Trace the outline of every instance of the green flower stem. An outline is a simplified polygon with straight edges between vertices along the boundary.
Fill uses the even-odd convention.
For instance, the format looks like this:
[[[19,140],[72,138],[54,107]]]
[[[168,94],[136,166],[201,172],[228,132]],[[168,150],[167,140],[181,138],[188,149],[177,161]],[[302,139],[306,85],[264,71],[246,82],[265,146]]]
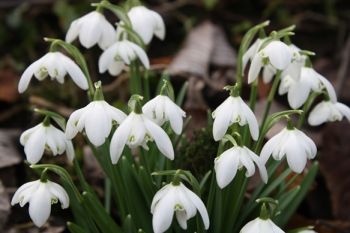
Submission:
[[[107,176],[104,181],[105,188],[104,186],[105,196],[104,205],[107,213],[110,214],[111,208],[111,200],[112,196],[111,194],[112,190],[111,187],[112,189],[111,181]]]
[[[271,106],[273,101],[275,97],[276,92],[281,78],[281,71],[277,71],[276,75],[273,82],[271,89],[268,96],[267,101],[264,112],[261,125],[260,128],[260,132],[266,123],[266,120],[270,111]]]
[[[296,127],[300,129],[304,123],[307,112],[309,111],[314,101],[319,94],[320,96],[320,93],[312,92],[309,96],[307,100],[303,106],[303,113],[301,114]]]
[[[139,64],[137,61],[133,61],[130,65],[130,84],[129,82],[130,88],[130,92],[132,95],[135,94],[142,95],[142,81],[141,77]]]
[[[258,85],[258,81],[257,79],[252,83],[251,88],[251,89],[249,101],[249,106],[254,113],[257,97],[257,91]],[[243,136],[243,142],[248,148],[250,145],[251,141],[249,135],[249,128],[247,125],[244,127]]]

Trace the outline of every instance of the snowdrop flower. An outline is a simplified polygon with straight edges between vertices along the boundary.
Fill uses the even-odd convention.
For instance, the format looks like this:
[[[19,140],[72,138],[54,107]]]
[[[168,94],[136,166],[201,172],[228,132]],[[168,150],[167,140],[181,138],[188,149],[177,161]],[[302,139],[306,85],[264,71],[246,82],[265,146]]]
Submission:
[[[308,229],[304,230],[302,230],[297,233],[318,233],[316,231]]]
[[[160,190],[156,193],[152,201],[151,208],[151,212],[153,215],[152,224],[153,222],[153,229],[154,233],[162,233],[166,231],[171,225],[174,213],[175,211],[176,218],[181,228],[185,230],[187,229],[187,220],[195,216],[198,209],[204,223],[205,229],[209,229],[209,217],[206,209],[204,204],[200,198],[193,192],[180,182],[177,184],[171,183],[165,186]]]
[[[291,50],[288,45],[280,41],[272,41],[264,48],[254,55],[251,64],[248,74],[248,83],[252,83],[257,77],[262,67],[269,64],[273,66],[273,68],[277,69],[282,71],[288,67],[292,60],[292,54]]]
[[[48,219],[51,211],[51,204],[55,203],[59,200],[61,204],[61,208],[64,209],[68,208],[69,204],[69,199],[68,195],[64,189],[58,184],[47,180],[45,182],[39,180],[35,181],[29,182],[20,187],[15,193],[12,199],[11,204],[12,205],[19,203],[22,208],[26,203],[29,203],[29,213],[30,217],[36,226],[39,227],[43,226]]]
[[[246,176],[251,177],[255,172],[255,168],[254,163],[256,164],[259,170],[262,180],[267,184],[268,177],[266,169],[263,162],[260,157],[246,147],[244,146],[235,146],[223,152],[220,156],[215,159],[215,169],[218,186],[222,189],[228,185],[232,181],[236,174],[238,169],[245,167],[246,169]]]
[[[344,104],[337,102],[333,102],[329,100],[327,101],[323,101],[316,105],[312,111],[311,111],[308,119],[308,123],[313,126],[317,126],[322,124],[328,121],[328,122],[341,121],[345,115],[348,121],[350,121],[350,108]]]
[[[104,15],[96,11],[94,11],[87,14],[80,18],[73,21],[70,26],[67,33],[65,38],[66,42],[70,43],[79,37],[80,43],[86,48],[90,48],[96,44],[98,44],[100,48],[104,50],[108,47],[115,41],[116,37],[116,33],[115,29],[106,19]]]
[[[248,124],[249,126],[250,133],[253,139],[257,141],[259,134],[259,129],[257,120],[254,114],[247,104],[238,96],[234,97],[235,96],[229,96],[221,105],[217,107],[215,111],[211,114],[214,119],[213,128],[213,136],[215,141],[220,141],[225,134],[229,126],[230,126],[234,123],[238,123],[241,126]]]
[[[163,154],[168,158],[172,160],[174,159],[174,152],[173,147],[171,141],[169,137],[162,128],[155,123],[140,111],[141,112],[136,112],[132,111],[127,117],[120,125],[115,132],[112,138],[110,148],[110,152],[112,163],[115,164],[117,163],[121,155],[126,144],[131,148],[135,148],[141,146],[146,149],[148,149],[147,142],[154,140],[159,150]]]
[[[167,121],[169,121],[171,127],[175,133],[179,135],[181,133],[183,125],[183,117],[186,117],[186,113],[167,96],[163,95],[159,95],[154,98],[145,104],[142,109],[145,115],[152,119],[156,123],[161,126]]]
[[[316,92],[320,92],[325,88],[332,101],[336,101],[336,95],[335,91],[333,87],[328,80],[318,73],[312,68],[308,67],[302,67],[299,81],[290,76],[286,76],[282,78],[281,83],[279,87],[279,94],[282,95],[288,92],[288,101],[290,106],[294,109],[301,107],[306,101],[312,91]]]
[[[93,145],[97,146],[101,146],[109,135],[111,131],[113,121],[119,124],[126,118],[126,114],[120,110],[110,105],[104,100],[94,100],[87,105],[83,108],[77,110],[72,113],[68,120],[65,134],[68,139],[74,138],[76,134],[84,129],[87,136],[89,140]]]
[[[50,76],[52,80],[56,79],[59,83],[64,84],[64,78],[66,75],[68,73],[72,79],[80,88],[84,90],[88,89],[88,83],[83,73],[79,67],[68,57],[59,52],[49,52],[38,60],[31,64],[23,73],[19,82],[18,89],[19,92],[22,93],[26,90],[33,76],[33,75],[40,81],[44,80],[48,76]]]
[[[142,39],[145,44],[149,44],[153,36],[154,35],[160,39],[163,40],[165,36],[165,25],[163,20],[161,16],[157,12],[150,10],[143,6],[138,6],[131,8],[129,12],[128,11],[128,16],[130,20],[132,28]],[[117,37],[122,33],[124,33],[124,29],[122,27],[118,27],[117,32]]]
[[[284,233],[284,231],[277,226],[271,219],[263,219],[258,217],[258,218],[255,219],[249,222],[241,229],[240,233]]]
[[[75,154],[72,142],[69,140],[67,140],[63,132],[50,124],[40,123],[34,127],[27,130],[23,132],[20,138],[20,143],[24,146],[24,150],[26,155],[27,161],[32,164],[36,164],[42,157],[44,153],[45,149],[50,150],[54,156],[62,154],[66,152],[68,158],[71,162],[74,158]]]
[[[117,75],[121,73],[124,67],[124,64],[130,65],[131,62],[139,58],[144,67],[148,69],[150,67],[149,60],[145,52],[141,47],[134,43],[127,40],[124,40],[116,42],[103,52],[99,59],[99,72],[102,73],[106,72],[108,70],[111,75]]]
[[[285,155],[289,166],[294,172],[298,173],[302,172],[306,165],[307,159],[312,159],[316,156],[317,150],[315,143],[306,135],[301,131],[296,128],[289,126],[281,131],[270,139],[264,146],[261,152],[261,157],[265,163],[268,160],[271,154],[275,160],[281,160]]]

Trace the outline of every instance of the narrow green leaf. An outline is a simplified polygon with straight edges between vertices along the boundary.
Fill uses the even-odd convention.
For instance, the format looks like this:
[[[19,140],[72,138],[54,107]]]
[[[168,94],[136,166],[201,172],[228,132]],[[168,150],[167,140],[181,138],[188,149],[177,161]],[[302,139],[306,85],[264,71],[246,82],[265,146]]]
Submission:
[[[86,233],[85,229],[84,229],[76,224],[71,222],[67,222],[67,227],[71,233]]]
[[[176,103],[178,106],[182,106],[183,102],[187,92],[188,86],[188,81],[186,81],[182,86],[178,94],[176,99]]]

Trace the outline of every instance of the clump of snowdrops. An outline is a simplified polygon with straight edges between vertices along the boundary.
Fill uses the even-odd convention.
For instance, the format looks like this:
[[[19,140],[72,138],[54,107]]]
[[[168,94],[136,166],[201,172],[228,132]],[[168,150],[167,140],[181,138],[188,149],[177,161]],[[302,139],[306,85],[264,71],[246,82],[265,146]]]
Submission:
[[[145,74],[150,67],[146,49],[154,36],[162,40],[165,36],[165,24],[159,14],[141,5],[120,7],[105,0],[92,5],[95,10],[72,22],[64,40],[44,38],[50,44],[49,52],[29,66],[22,75],[18,88],[20,93],[25,92],[33,78],[43,82],[47,77],[64,85],[66,75],[81,89],[86,91],[89,104],[74,111],[67,120],[58,114],[44,109],[35,109],[42,117],[43,121],[22,133],[20,140],[30,167],[42,175],[38,180],[26,183],[17,190],[11,204],[29,205],[29,216],[37,227],[43,226],[50,216],[51,205],[60,202],[62,209],[70,208],[72,214],[67,225],[71,233],[174,232],[252,233],[263,232],[283,232],[283,228],[305,196],[317,173],[318,164],[314,160],[317,154],[317,148],[311,138],[300,130],[306,118],[313,127],[329,121],[340,121],[344,116],[350,121],[350,108],[338,102],[334,89],[328,80],[312,68],[311,58],[314,53],[299,48],[291,42],[294,26],[266,34],[265,29],[269,22],[258,24],[246,33],[239,49],[235,84],[225,87],[228,98],[212,112],[212,135],[217,144],[217,154],[211,170],[202,177],[194,177],[191,172],[174,166],[172,159],[182,155],[177,153],[181,141],[186,140],[183,128],[191,123],[181,107],[186,90],[186,83],[179,93],[175,94],[168,76],[160,78],[157,93],[150,93],[150,87]],[[88,49],[98,45],[102,51],[98,61],[99,72],[117,76],[126,72],[129,78],[130,96],[127,109],[119,109],[104,100],[101,81],[96,77],[90,77],[88,65],[79,49],[79,45]],[[75,156],[74,139],[78,133],[83,136],[105,174],[105,194],[102,201],[85,178],[81,168],[82,161]],[[272,84],[267,100],[263,117],[259,125],[254,113],[258,85],[261,81]],[[48,152],[54,156],[66,154],[74,174],[69,174],[66,168],[51,164],[40,164],[41,157]],[[281,95],[287,94],[290,110],[270,114],[270,108],[277,92]],[[286,121],[288,125],[264,144],[265,135],[277,121]],[[249,180],[257,173],[260,177],[260,182],[247,197],[247,187]],[[241,97],[242,86],[246,79],[250,86],[250,98],[246,103]],[[108,22],[103,11],[112,11],[121,20],[114,25]],[[302,181],[296,186],[291,185],[301,173]],[[59,184],[49,180],[54,174],[59,176]],[[300,232],[314,232],[309,227],[294,230]],[[320,102],[312,109],[317,96]],[[249,65],[248,78],[243,76]],[[71,175],[77,176],[79,180],[73,180]]]

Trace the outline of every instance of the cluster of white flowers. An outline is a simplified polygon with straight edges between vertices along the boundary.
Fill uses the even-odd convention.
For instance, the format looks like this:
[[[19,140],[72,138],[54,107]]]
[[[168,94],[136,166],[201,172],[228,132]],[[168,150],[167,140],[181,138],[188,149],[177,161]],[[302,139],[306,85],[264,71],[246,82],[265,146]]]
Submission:
[[[74,158],[74,148],[71,140],[81,131],[93,146],[99,147],[105,144],[109,145],[111,163],[116,164],[121,156],[126,145],[130,148],[142,147],[147,150],[149,142],[154,141],[159,151],[170,160],[174,159],[174,149],[170,138],[162,126],[168,121],[174,133],[180,136],[183,126],[183,120],[186,114],[172,99],[162,93],[141,106],[141,97],[139,96],[128,115],[107,103],[103,98],[101,86],[97,83],[94,99],[86,106],[73,112],[70,116],[65,129],[58,129],[47,120],[24,132],[19,140],[23,146],[28,161],[32,164],[38,163],[46,150],[55,155],[66,153],[71,162]],[[277,39],[257,39],[243,56],[243,70],[251,62],[248,74],[248,84],[256,81],[262,69],[264,82],[271,82],[276,75],[280,75],[281,82],[278,90],[280,95],[287,94],[290,106],[294,109],[300,108],[308,99],[312,92],[324,94],[327,98],[316,106],[311,112],[308,119],[310,125],[319,125],[327,121],[341,120],[344,116],[350,121],[350,108],[338,102],[335,92],[329,81],[307,65],[307,56],[293,44],[289,45]],[[289,125],[269,140],[262,148],[260,156],[240,142],[235,144],[217,157],[214,162],[217,184],[222,189],[229,185],[240,169],[245,169],[247,178],[253,176],[257,167],[263,182],[268,183],[266,164],[271,155],[277,161],[285,157],[290,168],[297,173],[301,173],[305,168],[308,159],[312,159],[316,156],[317,150],[315,143],[296,127]],[[120,22],[116,29],[100,11],[94,11],[72,22],[66,36],[66,42],[71,43],[77,38],[86,49],[98,44],[103,51],[98,63],[100,73],[108,72],[113,75],[119,75],[126,66],[137,60],[147,69],[151,66],[146,53],[141,46],[129,40],[125,22]],[[182,229],[187,230],[187,221],[199,212],[202,218],[205,229],[209,228],[209,217],[205,206],[199,197],[179,181],[173,181],[165,186],[155,194],[151,207],[153,218],[153,229],[155,233],[163,233],[170,227],[175,213],[176,219]],[[29,202],[29,214],[35,224],[40,227],[48,220],[51,209],[51,204],[60,201],[63,209],[69,206],[69,196],[61,186],[46,179],[36,181],[27,183],[18,189],[12,200],[12,204],[18,203],[22,206]],[[33,75],[40,81],[49,76],[60,83],[64,83],[64,78],[67,73],[79,87],[85,90],[89,88],[88,79],[76,63],[68,57],[57,51],[51,51],[26,68],[17,87],[21,93],[26,90]],[[259,125],[254,113],[239,95],[235,87],[229,87],[230,95],[213,113],[213,137],[215,141],[224,140],[225,134],[236,126],[248,127],[252,140],[259,141]],[[144,44],[149,44],[153,36],[164,39],[165,33],[164,22],[159,14],[142,6],[137,6],[130,9],[128,16],[133,30],[142,40]],[[241,233],[260,232],[284,232],[269,219],[258,218],[243,226]],[[111,136],[114,125],[116,129]]]

